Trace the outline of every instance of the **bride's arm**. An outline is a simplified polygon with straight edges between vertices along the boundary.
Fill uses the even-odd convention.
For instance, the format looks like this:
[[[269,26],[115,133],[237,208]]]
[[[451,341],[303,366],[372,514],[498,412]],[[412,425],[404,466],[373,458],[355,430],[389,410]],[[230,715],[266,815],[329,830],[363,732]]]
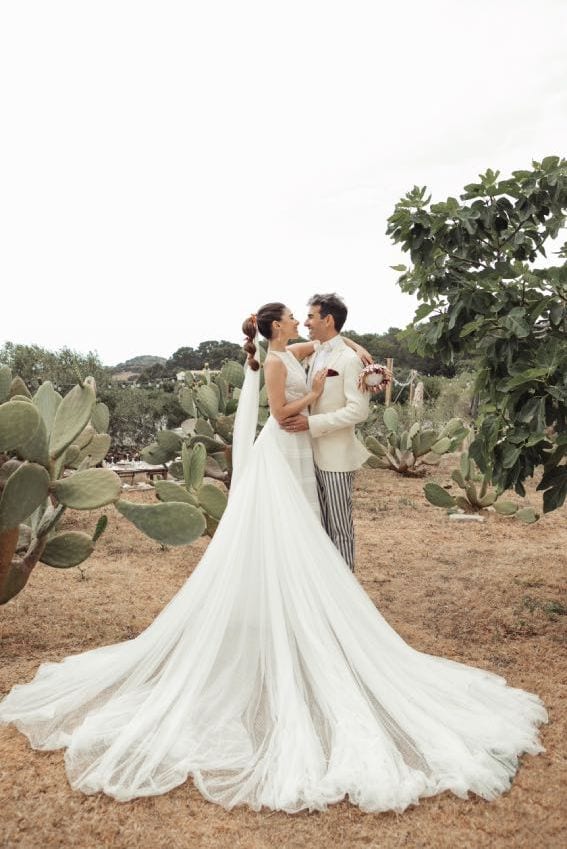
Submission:
[[[286,350],[293,354],[300,362],[307,357],[311,356],[320,344],[319,340],[312,340],[314,341],[301,342],[292,344],[286,346]]]
[[[315,340],[306,342],[296,343],[287,346],[287,350],[293,354],[300,361],[309,356],[311,356],[320,344],[319,340]],[[355,352],[365,366],[373,362],[373,357],[366,349],[346,336],[341,336],[344,343]]]
[[[264,366],[265,383],[271,415],[280,423],[289,417],[301,413],[304,408],[316,400],[322,392],[326,371],[322,376],[319,372],[313,379],[314,388],[301,398],[290,402],[286,402],[285,388],[287,371],[285,365],[278,357],[267,357]]]
[[[342,336],[344,343],[355,352],[361,361],[366,365],[373,363],[373,358],[371,354],[362,346],[345,336]]]

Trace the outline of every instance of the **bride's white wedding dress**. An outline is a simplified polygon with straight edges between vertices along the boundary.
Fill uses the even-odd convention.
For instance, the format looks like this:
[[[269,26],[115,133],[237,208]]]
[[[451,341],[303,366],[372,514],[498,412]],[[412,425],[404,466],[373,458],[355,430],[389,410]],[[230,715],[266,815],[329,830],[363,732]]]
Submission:
[[[70,656],[59,663],[42,663],[31,683],[15,686],[0,705],[0,722],[15,724],[38,750],[66,747],[65,762],[71,786],[86,793],[101,791],[121,801],[168,791],[191,776],[205,797],[228,808],[238,804],[296,812],[303,809],[322,809],[346,796],[365,811],[403,810],[420,798],[449,790],[465,799],[469,790],[491,800],[509,787],[521,753],[543,752],[536,727],[548,717],[538,696],[509,686],[496,674],[414,650],[387,624],[349,569],[319,523],[309,434],[285,434],[271,418],[253,447],[217,531],[193,574],[148,628],[135,639]],[[290,401],[306,393],[304,371],[289,352],[280,355],[288,367],[287,394]]]

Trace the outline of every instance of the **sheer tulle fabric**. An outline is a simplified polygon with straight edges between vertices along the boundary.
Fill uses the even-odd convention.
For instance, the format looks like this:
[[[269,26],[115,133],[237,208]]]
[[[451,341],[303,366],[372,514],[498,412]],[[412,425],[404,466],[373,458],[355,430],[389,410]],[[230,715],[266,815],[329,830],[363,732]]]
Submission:
[[[217,531],[195,571],[152,624],[135,639],[65,658],[61,663],[43,663],[32,682],[14,687],[0,705],[0,722],[15,724],[38,750],[66,747],[65,762],[71,786],[86,793],[102,791],[120,801],[166,792],[191,776],[205,797],[228,808],[241,804],[296,812],[305,808],[321,810],[346,796],[365,811],[402,810],[422,797],[448,790],[464,798],[470,790],[489,800],[508,789],[522,752],[542,752],[536,727],[547,720],[546,710],[537,695],[507,686],[503,677],[412,649],[384,620],[323,531],[312,498],[312,467],[306,434],[290,437],[270,419],[256,442]],[[295,371],[289,383],[303,378]]]

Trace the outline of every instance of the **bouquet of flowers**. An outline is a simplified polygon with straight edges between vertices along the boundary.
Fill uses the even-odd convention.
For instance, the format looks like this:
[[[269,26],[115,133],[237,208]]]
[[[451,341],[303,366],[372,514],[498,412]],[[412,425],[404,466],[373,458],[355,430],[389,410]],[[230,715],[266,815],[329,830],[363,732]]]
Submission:
[[[375,363],[371,363],[364,368],[359,375],[358,384],[359,391],[377,393],[385,389],[391,378],[391,374],[386,367]]]

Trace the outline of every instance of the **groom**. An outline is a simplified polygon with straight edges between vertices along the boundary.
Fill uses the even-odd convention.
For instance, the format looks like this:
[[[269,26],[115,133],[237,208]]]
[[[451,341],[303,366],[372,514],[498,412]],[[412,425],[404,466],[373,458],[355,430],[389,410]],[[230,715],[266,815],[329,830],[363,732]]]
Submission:
[[[312,437],[318,492],[323,525],[350,568],[354,572],[354,530],[352,512],[352,495],[355,470],[365,462],[369,453],[355,436],[355,425],[365,420],[369,412],[369,396],[359,390],[357,384],[362,365],[357,355],[347,346],[339,335],[347,316],[347,307],[337,294],[315,294],[308,302],[308,313],[305,325],[309,330],[310,339],[321,343],[310,359],[308,377],[309,386],[314,373],[323,368],[328,370],[323,393],[311,407],[309,416],[298,415],[285,420],[282,425],[287,431],[309,430]]]

